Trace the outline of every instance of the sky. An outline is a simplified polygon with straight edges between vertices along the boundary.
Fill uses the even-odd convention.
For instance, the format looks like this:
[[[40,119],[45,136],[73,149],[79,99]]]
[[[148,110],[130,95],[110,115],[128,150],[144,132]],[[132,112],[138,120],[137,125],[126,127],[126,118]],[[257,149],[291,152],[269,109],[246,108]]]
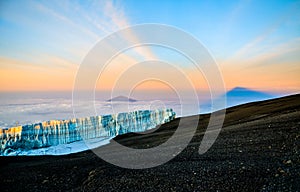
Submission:
[[[123,1],[24,1],[12,0],[0,2],[0,91],[67,91],[72,90],[77,71],[84,58],[97,42],[112,33],[133,25],[149,23],[155,23],[173,26],[190,34],[204,45],[215,60],[222,74],[226,89],[231,89],[237,86],[270,92],[293,93],[300,92],[300,1],[267,1],[253,1],[249,0],[233,1],[160,1],[156,0],[150,1],[127,0]],[[150,46],[137,48],[126,51],[114,59],[100,78],[96,87],[100,91],[110,89],[116,84],[116,78],[136,62],[150,59],[163,60],[172,63],[180,68],[197,89],[208,89],[204,77],[190,67],[191,66],[182,55],[161,47]],[[166,84],[159,81],[145,81],[136,85],[133,89],[137,88],[149,91],[165,89]],[[168,77],[168,68],[163,66],[158,70]],[[178,87],[184,89],[184,85]]]

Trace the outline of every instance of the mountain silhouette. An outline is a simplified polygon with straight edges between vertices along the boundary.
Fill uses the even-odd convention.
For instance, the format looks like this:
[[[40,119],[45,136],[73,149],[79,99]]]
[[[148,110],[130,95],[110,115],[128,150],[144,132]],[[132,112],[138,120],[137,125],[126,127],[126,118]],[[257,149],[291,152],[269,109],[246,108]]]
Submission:
[[[243,87],[235,87],[224,94],[219,98],[226,97],[226,108],[251,102],[260,101],[275,98],[275,96],[267,93],[254,90]],[[201,114],[202,113],[206,113],[211,112],[211,100],[200,105]],[[219,110],[217,107],[215,110]]]
[[[241,97],[257,99],[264,98],[269,98],[272,96],[266,93],[257,91],[242,87],[235,87],[235,88],[231,90],[226,93],[226,97],[230,98],[235,97]]]
[[[117,101],[118,102],[136,102],[137,100],[130,98],[129,98],[125,96],[119,96],[115,97],[111,99],[107,100],[107,102]]]
[[[254,90],[242,87],[236,87],[229,91],[225,94],[227,102],[227,107],[229,107],[237,105],[251,102],[264,100],[273,98],[275,97],[267,93]]]

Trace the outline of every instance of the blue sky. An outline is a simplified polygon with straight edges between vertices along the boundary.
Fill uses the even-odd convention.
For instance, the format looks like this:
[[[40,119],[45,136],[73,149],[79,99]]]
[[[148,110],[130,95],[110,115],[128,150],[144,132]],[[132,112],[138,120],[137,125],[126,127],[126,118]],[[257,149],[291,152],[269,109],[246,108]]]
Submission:
[[[109,34],[122,28],[137,24],[148,23],[160,23],[175,26],[193,35],[205,45],[213,55],[223,72],[227,87],[242,86],[268,90],[297,92],[300,87],[300,81],[298,75],[300,71],[300,45],[300,1],[252,1],[248,0],[236,1],[141,1],[134,0],[122,1],[13,1],[0,1],[0,70],[1,76],[0,81],[2,90],[40,90],[44,88],[38,82],[47,83],[49,89],[67,90],[72,88],[73,79],[79,65],[85,55],[97,41]],[[49,72],[54,73],[57,80],[52,82],[46,76]],[[256,81],[252,82],[250,76],[257,75]],[[35,77],[26,74],[39,72]],[[65,85],[57,86],[63,79]],[[163,52],[155,51],[159,55]],[[14,78],[14,74],[21,78]],[[28,78],[24,83],[24,78]]]

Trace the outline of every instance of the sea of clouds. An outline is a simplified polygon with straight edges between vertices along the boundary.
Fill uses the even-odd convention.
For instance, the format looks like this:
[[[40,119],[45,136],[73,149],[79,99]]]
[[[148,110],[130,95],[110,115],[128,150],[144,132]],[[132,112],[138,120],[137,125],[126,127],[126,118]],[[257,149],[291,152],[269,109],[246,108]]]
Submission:
[[[172,108],[176,113],[177,118],[178,117],[191,115],[196,112],[182,111],[183,102],[178,99],[139,99],[135,102],[108,102],[109,97],[97,99],[94,103],[94,109],[88,108],[85,100],[77,101],[77,105],[79,105],[80,110],[77,110],[76,114],[73,113],[72,98],[72,93],[42,93],[38,92],[36,93],[2,93],[0,100],[0,128],[8,128],[17,125],[22,125],[50,120],[61,120],[89,116],[91,110],[93,110],[95,115],[115,114],[116,113],[140,110],[153,110],[161,108]],[[192,105],[191,103],[185,101],[184,106]]]

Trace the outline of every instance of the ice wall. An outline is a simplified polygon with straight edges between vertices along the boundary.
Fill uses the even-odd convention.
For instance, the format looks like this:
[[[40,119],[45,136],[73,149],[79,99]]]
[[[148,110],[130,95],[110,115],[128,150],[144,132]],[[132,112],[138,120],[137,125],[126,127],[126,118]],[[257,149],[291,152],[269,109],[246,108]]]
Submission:
[[[130,132],[141,132],[155,127],[160,124],[166,123],[175,118],[175,112],[171,109],[164,109],[160,110],[152,110],[154,111],[147,110],[124,113],[120,113],[112,115],[107,115],[73,119],[69,120],[52,120],[39,123],[13,127],[6,129],[0,129],[0,136],[1,148],[0,155],[6,155],[12,151],[17,150],[27,150],[45,147],[54,146],[61,144],[71,143],[76,141],[80,141],[84,139],[92,139],[100,137],[109,137]]]

